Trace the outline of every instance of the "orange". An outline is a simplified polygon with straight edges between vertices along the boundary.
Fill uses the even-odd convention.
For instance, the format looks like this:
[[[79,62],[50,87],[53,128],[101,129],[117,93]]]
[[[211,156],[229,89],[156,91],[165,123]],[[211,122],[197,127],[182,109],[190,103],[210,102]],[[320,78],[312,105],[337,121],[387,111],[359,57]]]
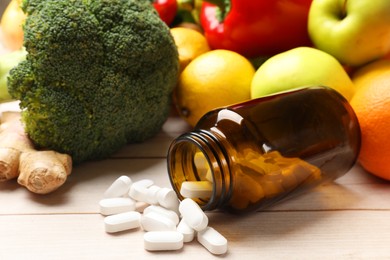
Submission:
[[[181,74],[177,85],[174,92],[174,102],[177,108],[178,113],[183,118],[193,127],[201,117],[207,112],[215,108],[241,102],[250,99],[250,85],[255,72],[253,65],[243,56],[235,52],[227,50],[213,50],[200,55],[188,64]]]
[[[356,91],[350,102],[358,118],[361,129],[361,148],[358,160],[362,167],[369,172],[383,179],[390,180],[390,89],[390,60],[379,60],[363,67],[354,73],[352,79],[356,87]]]
[[[12,0],[8,5],[5,10],[2,16],[0,23],[0,27],[2,34],[2,41],[5,48],[12,50],[16,50],[21,48],[23,43],[23,32],[22,25],[24,22],[26,16],[20,7],[21,0]]]
[[[201,54],[202,54],[211,50],[208,44],[207,40],[203,34],[191,28],[179,27],[169,29],[174,40],[178,50],[180,67],[180,72],[194,59]]]

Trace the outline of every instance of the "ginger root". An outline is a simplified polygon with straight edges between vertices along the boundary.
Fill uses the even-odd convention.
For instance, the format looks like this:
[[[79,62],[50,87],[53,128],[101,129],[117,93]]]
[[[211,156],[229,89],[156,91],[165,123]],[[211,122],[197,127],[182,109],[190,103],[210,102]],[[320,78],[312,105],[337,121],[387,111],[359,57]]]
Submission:
[[[25,132],[21,120],[20,112],[14,112],[8,111],[2,113],[0,129],[0,181],[4,181],[17,178],[18,183],[34,193],[42,194],[46,194],[55,190],[65,183],[67,176],[72,172],[72,160],[70,156],[66,154],[62,154],[55,151],[46,150],[40,151],[35,149],[33,144]]]
[[[21,153],[19,168],[20,174],[17,181],[20,185],[24,186],[31,191],[35,193],[44,194],[54,191],[63,184],[65,183],[67,176],[71,173],[72,163],[70,156],[66,154],[62,154],[54,151],[30,151]]]
[[[19,160],[22,153],[33,149],[33,145],[30,140],[26,135],[22,126],[20,122],[20,113],[16,112],[2,112],[2,120],[0,136],[0,181],[4,181],[18,177],[19,173],[18,169],[19,167]]]

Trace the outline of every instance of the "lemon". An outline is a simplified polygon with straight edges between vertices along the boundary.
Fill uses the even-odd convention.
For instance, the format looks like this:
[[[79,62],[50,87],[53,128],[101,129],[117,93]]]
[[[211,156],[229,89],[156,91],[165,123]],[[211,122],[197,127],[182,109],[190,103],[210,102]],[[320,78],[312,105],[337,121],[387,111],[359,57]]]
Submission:
[[[178,84],[174,92],[174,102],[180,115],[193,127],[203,115],[209,111],[215,108],[241,102],[250,99],[250,90],[251,82],[255,72],[253,65],[243,56],[235,52],[227,50],[213,50],[199,56],[189,63],[180,76]]]
[[[202,54],[211,50],[208,44],[207,40],[203,34],[193,29],[180,27],[177,27],[169,29],[174,40],[178,50],[180,67],[180,72],[194,59],[201,54]]]

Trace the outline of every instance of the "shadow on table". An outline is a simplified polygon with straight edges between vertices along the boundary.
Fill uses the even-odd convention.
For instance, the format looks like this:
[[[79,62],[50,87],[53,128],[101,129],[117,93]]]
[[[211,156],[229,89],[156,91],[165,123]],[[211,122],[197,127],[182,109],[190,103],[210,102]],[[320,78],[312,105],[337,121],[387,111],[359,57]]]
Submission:
[[[325,223],[327,218],[337,213],[342,209],[359,209],[360,194],[356,193],[346,186],[333,183],[331,184],[322,186],[289,200],[278,203],[274,206],[261,210],[240,215],[230,213],[221,211],[209,213],[210,225],[214,226],[225,235],[229,237],[229,241],[246,242],[253,243],[261,236],[261,240],[268,239],[280,239],[287,235],[291,235],[304,229],[310,229],[311,226],[315,226],[318,222]]]

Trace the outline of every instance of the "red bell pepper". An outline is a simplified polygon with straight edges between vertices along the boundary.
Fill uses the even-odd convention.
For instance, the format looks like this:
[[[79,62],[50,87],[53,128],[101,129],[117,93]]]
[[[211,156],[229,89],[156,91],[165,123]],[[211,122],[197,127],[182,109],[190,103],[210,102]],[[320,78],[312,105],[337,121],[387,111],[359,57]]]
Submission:
[[[173,21],[176,15],[177,11],[177,4],[176,0],[153,0],[152,3],[154,7],[157,11],[161,19],[169,26]]]
[[[274,55],[295,47],[312,45],[307,30],[307,19],[309,10],[312,0],[205,0],[202,5],[200,17],[200,21],[209,44],[212,49],[226,49],[235,51],[249,58]]]

